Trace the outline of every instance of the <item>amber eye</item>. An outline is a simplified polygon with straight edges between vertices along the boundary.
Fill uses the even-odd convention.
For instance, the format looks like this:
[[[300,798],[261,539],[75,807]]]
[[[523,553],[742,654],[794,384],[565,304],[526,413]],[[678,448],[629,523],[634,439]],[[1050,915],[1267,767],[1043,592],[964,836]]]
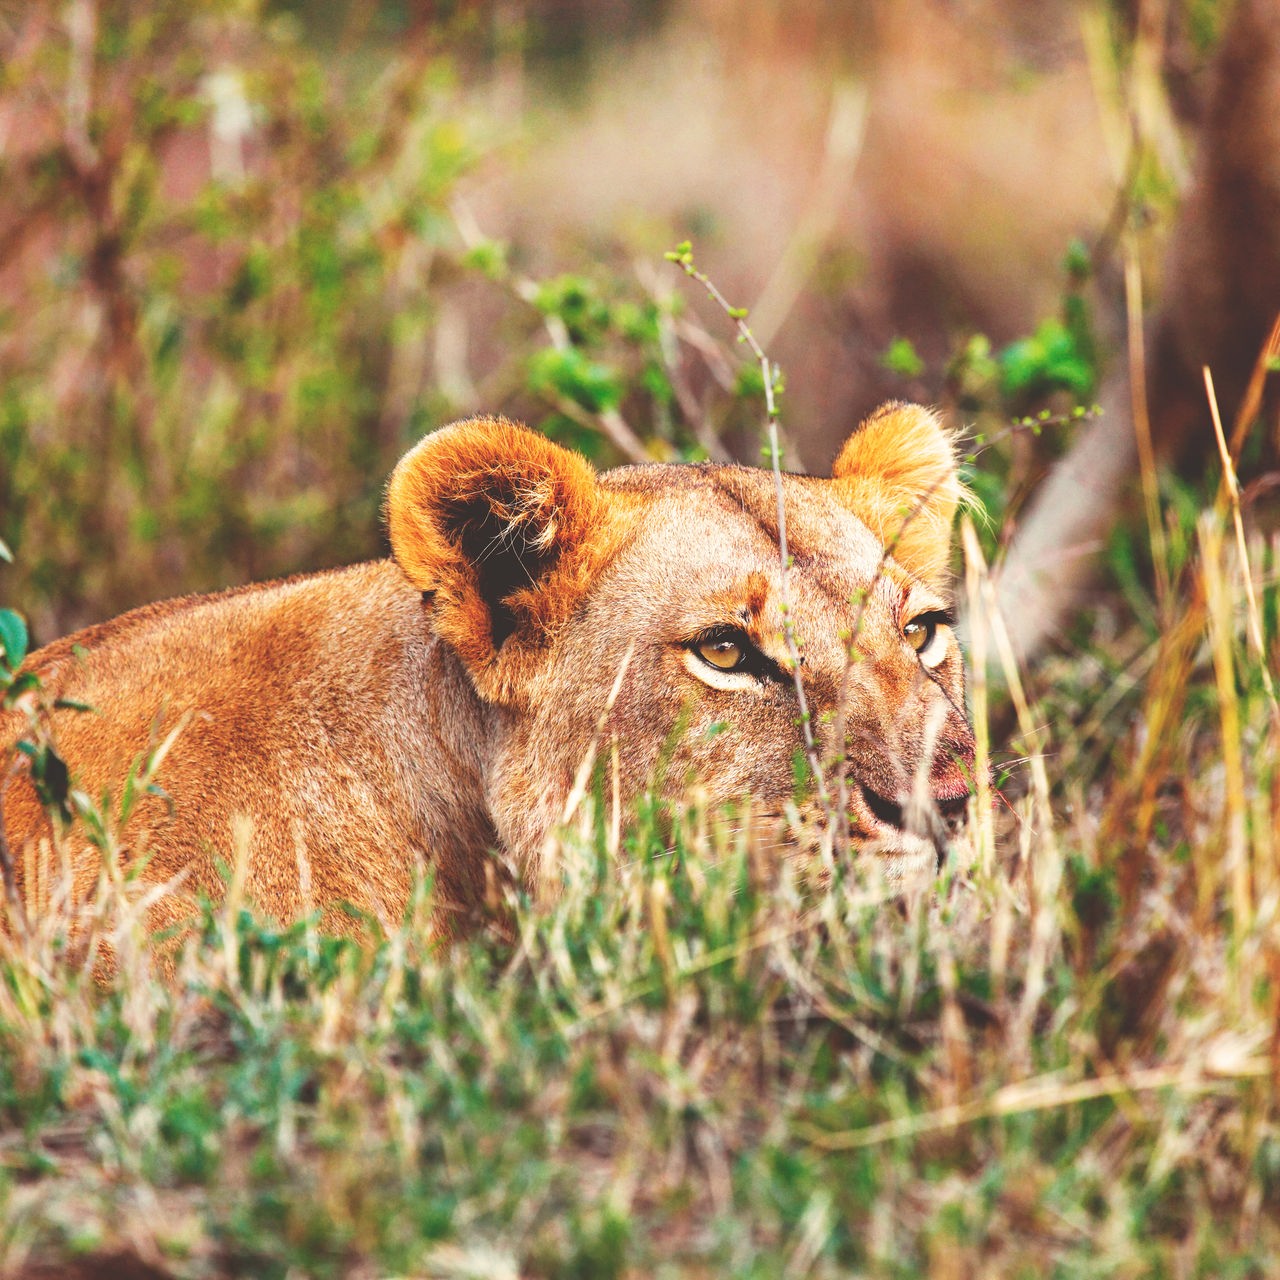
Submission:
[[[731,636],[717,636],[700,641],[696,646],[696,651],[701,658],[712,666],[724,671],[736,670],[743,665],[746,655],[743,645]]]
[[[903,637],[916,654],[920,662],[927,668],[937,668],[944,660],[949,650],[948,636],[951,619],[946,611],[933,611],[916,617],[903,626]]]
[[[926,649],[936,634],[936,623],[926,616],[907,623],[903,629],[904,636],[910,646],[918,653]]]

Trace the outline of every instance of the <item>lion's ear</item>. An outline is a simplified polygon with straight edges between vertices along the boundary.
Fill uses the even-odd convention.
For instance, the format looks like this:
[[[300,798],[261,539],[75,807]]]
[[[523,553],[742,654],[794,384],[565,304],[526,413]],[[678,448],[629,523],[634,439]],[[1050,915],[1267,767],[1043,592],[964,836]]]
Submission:
[[[952,523],[962,491],[954,443],[934,412],[917,405],[890,402],[874,412],[847,440],[833,466],[833,480],[841,497],[901,565],[930,585],[940,585],[946,576],[950,556]]]
[[[494,702],[517,703],[554,630],[566,620],[611,552],[617,532],[607,497],[586,460],[522,426],[497,418],[479,418],[451,425],[428,436],[401,460],[390,479],[386,508],[393,555],[412,584],[432,597],[436,631],[461,657],[481,695]]]

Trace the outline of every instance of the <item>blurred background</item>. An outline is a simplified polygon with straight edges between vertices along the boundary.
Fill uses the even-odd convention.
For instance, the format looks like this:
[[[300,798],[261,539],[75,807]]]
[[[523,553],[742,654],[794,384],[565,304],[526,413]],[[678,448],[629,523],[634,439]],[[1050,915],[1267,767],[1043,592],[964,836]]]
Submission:
[[[605,465],[640,457],[760,459],[761,380],[724,315],[663,254],[683,241],[783,369],[787,466],[820,472],[859,417],[889,395],[941,404],[984,442],[972,473],[996,543],[1022,495],[1090,409],[1119,334],[1117,234],[1124,229],[1157,296],[1164,243],[1188,181],[1210,64],[1228,7],[1210,1],[990,0],[339,0],[269,4],[254,0],[27,0],[0,4],[0,531],[14,562],[0,565],[0,600],[26,611],[38,642],[147,600],[381,555],[381,487],[399,453],[426,430],[474,411],[526,419]]]

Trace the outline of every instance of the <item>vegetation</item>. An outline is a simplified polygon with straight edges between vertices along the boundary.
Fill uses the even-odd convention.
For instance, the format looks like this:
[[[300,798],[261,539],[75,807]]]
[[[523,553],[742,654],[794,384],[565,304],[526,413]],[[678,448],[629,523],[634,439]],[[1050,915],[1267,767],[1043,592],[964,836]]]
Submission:
[[[965,518],[961,590],[972,624],[974,723],[995,772],[936,885],[896,897],[855,859],[817,884],[758,844],[741,815],[642,806],[623,823],[602,784],[584,799],[560,846],[562,893],[550,905],[517,898],[493,929],[443,950],[430,934],[431,884],[424,884],[399,930],[361,944],[255,916],[228,849],[227,892],[183,945],[147,938],[142,893],[118,860],[133,794],[163,784],[163,752],[141,763],[121,803],[81,794],[59,765],[21,661],[31,640],[16,608],[0,610],[0,703],[30,718],[22,766],[36,769],[45,802],[102,848],[103,872],[87,948],[70,948],[59,903],[25,921],[12,906],[0,949],[0,1273],[14,1275],[568,1277],[654,1276],[1267,1276],[1280,1245],[1280,721],[1271,681],[1280,623],[1277,546],[1243,530],[1231,486],[1148,479],[1148,517],[1115,535],[1097,610],[1081,620],[1071,652],[1020,676],[983,601],[1028,437],[1088,413],[1099,360],[1075,283],[1062,315],[1004,352],[972,336],[955,353],[948,385],[985,433],[972,474],[984,508]],[[610,270],[535,280],[506,247],[486,239],[457,200],[457,177],[481,151],[440,46],[407,38],[381,71],[309,52],[289,14],[232,0],[130,5],[87,34],[47,5],[11,19],[0,100],[30,123],[0,191],[0,267],[22,286],[0,329],[0,532],[15,556],[0,586],[43,636],[142,598],[372,554],[381,479],[404,444],[456,410],[421,354],[457,306],[488,308],[500,353],[485,366],[485,399],[600,457],[720,455],[760,421],[765,372],[710,340],[676,266],[648,288]],[[209,180],[181,186],[182,149],[209,135],[228,143]],[[89,103],[65,91],[84,57],[100,68]],[[909,378],[922,362],[905,338],[885,358]],[[216,49],[234,49],[242,86],[218,80]],[[236,101],[252,103],[253,138],[235,133]]]

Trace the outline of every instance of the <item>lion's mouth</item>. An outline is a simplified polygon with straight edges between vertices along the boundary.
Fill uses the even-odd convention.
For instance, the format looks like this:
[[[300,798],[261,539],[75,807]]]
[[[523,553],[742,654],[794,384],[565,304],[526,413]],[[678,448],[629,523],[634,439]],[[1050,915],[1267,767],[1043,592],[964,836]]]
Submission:
[[[900,874],[914,867],[937,869],[945,857],[949,838],[956,834],[963,822],[969,794],[967,786],[948,787],[923,804],[912,805],[907,797],[891,798],[860,782],[855,782],[849,793],[850,815],[868,838],[865,851],[887,856]]]

